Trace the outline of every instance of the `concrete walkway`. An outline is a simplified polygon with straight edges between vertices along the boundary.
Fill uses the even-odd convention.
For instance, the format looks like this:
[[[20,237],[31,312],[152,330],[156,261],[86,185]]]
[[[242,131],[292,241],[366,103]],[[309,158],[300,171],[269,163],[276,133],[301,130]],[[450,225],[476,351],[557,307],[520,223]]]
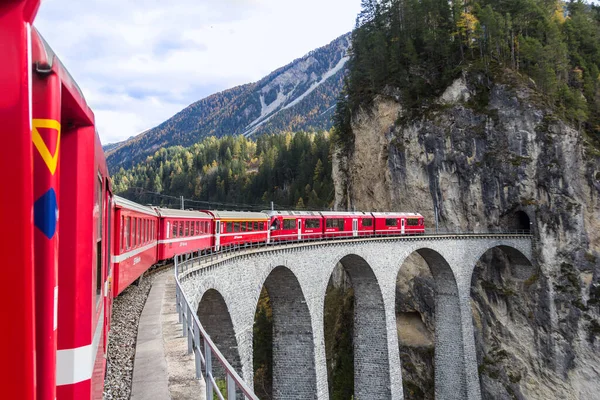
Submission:
[[[187,355],[187,339],[182,336],[182,328],[178,321],[175,303],[175,283],[172,269],[156,276],[147,300],[140,318],[135,356],[131,400],[205,399],[205,389],[204,382],[195,379],[195,369],[193,355]]]

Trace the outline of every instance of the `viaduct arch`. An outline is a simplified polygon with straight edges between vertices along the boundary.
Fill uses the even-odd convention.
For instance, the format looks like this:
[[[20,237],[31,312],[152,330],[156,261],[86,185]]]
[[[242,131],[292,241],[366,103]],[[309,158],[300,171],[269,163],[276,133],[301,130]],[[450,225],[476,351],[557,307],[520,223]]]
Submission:
[[[488,249],[500,248],[516,263],[530,264],[532,250],[530,236],[481,236],[476,237],[433,237],[370,239],[312,244],[300,244],[260,251],[255,250],[236,255],[208,267],[197,264],[180,276],[182,288],[194,309],[198,309],[201,300],[208,291],[215,290],[221,294],[229,314],[237,342],[242,376],[246,382],[253,382],[253,327],[255,311],[263,286],[276,298],[273,305],[274,323],[274,345],[273,398],[328,399],[328,392],[323,319],[325,296],[329,279],[337,263],[342,263],[352,279],[355,292],[355,398],[378,398],[403,399],[403,393],[395,310],[396,278],[406,258],[416,251],[427,261],[436,282],[435,392],[437,399],[481,400],[470,299],[471,279],[476,263]],[[284,374],[277,372],[277,365],[287,369]],[[293,320],[292,325],[282,326],[284,316],[286,321]],[[234,365],[235,360],[227,360]]]

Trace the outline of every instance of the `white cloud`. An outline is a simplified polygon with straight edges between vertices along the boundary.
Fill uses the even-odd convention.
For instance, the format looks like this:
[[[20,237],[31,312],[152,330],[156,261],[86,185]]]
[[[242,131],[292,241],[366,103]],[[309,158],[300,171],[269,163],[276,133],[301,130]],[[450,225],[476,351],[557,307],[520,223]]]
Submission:
[[[35,24],[77,81],[96,115],[97,123],[103,143],[119,141],[159,124],[189,104],[217,91],[258,80],[273,70],[351,30],[360,7],[360,0],[179,0],[171,2],[160,0],[96,0],[76,2],[69,0],[48,0],[43,2]]]

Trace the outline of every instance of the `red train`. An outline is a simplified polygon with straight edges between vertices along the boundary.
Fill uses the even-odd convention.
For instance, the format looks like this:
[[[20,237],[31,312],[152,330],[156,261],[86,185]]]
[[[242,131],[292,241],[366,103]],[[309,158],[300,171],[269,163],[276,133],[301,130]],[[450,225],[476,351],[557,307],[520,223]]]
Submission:
[[[52,50],[32,26],[40,0],[14,0],[0,3],[0,81],[3,91],[0,97],[0,125],[5,133],[0,164],[6,172],[4,186],[11,191],[0,197],[0,209],[3,232],[7,232],[0,244],[5,264],[4,279],[9,283],[0,293],[3,321],[9,321],[10,328],[0,329],[0,343],[6,343],[0,382],[6,397],[29,400],[102,399],[102,394],[113,299],[154,264],[170,259],[175,255],[196,251],[218,251],[224,247],[276,241],[384,235],[418,234],[425,232],[423,217],[418,214],[271,211],[267,212],[183,211],[143,206],[113,195],[104,155],[95,126],[95,118],[79,88]]]

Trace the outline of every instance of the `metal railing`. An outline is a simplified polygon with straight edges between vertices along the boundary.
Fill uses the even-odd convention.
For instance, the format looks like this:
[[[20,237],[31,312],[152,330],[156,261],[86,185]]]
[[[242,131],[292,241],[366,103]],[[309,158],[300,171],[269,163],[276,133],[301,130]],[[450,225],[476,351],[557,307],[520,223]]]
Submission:
[[[226,377],[227,400],[233,400],[237,398],[238,391],[245,396],[245,399],[254,400],[259,400],[252,390],[243,380],[225,358],[216,346],[202,326],[197,315],[192,308],[186,296],[181,287],[178,275],[178,270],[181,260],[188,259],[190,255],[186,255],[174,256],[176,288],[176,306],[184,337],[187,336],[188,354],[194,353],[196,374],[196,378],[200,379],[203,374],[206,387],[206,400],[213,400],[215,392],[219,400],[226,400],[218,386],[213,373],[213,360],[216,360],[224,369]]]
[[[439,239],[461,237],[472,237],[503,236],[529,238],[532,233],[528,230],[490,230],[479,232],[467,231],[426,229],[424,233],[399,235],[379,234],[360,234],[356,236],[352,234],[340,235],[335,233],[325,234],[321,233],[311,234],[302,234],[301,238],[295,237],[291,239],[271,238],[271,242],[235,243],[229,243],[216,251],[200,251],[174,256],[176,288],[176,303],[179,320],[182,325],[183,333],[188,339],[188,354],[194,353],[197,379],[203,374],[206,384],[206,400],[213,400],[213,392],[221,400],[226,400],[220,392],[212,372],[212,359],[216,359],[222,366],[226,375],[227,400],[235,399],[238,391],[244,395],[246,399],[259,400],[252,390],[241,378],[218,349],[202,326],[197,315],[193,310],[181,286],[180,278],[188,273],[201,269],[196,267],[208,267],[231,258],[237,258],[257,252],[265,252],[290,249],[297,246],[326,245],[350,241],[383,240],[387,241],[396,240],[410,240]]]

